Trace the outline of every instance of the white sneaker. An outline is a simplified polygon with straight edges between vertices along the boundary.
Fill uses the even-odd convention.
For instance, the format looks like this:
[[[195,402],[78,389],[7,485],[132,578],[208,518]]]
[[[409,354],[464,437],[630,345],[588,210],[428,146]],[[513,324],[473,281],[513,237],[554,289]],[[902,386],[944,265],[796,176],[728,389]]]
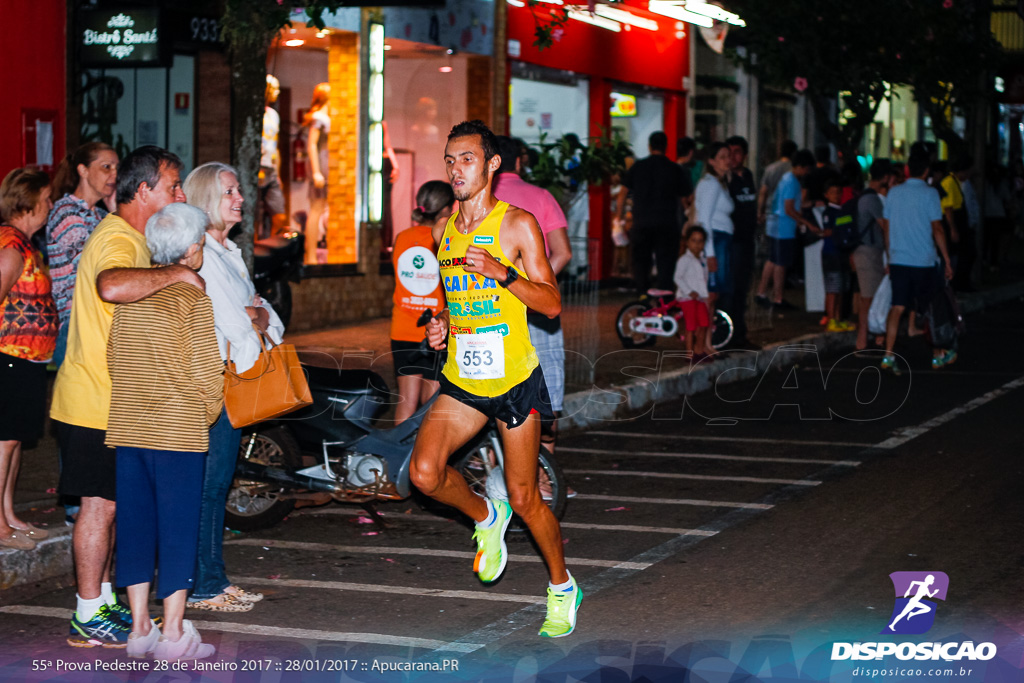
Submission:
[[[127,645],[127,657],[144,658],[149,654],[153,653],[161,636],[160,630],[154,621],[150,620],[151,629],[149,634],[144,636],[134,632],[129,635]]]
[[[205,658],[214,654],[215,648],[211,645],[203,643],[200,635],[193,625],[190,620],[183,620],[183,635],[178,641],[170,641],[164,635],[159,638],[154,651],[154,660],[192,660]]]

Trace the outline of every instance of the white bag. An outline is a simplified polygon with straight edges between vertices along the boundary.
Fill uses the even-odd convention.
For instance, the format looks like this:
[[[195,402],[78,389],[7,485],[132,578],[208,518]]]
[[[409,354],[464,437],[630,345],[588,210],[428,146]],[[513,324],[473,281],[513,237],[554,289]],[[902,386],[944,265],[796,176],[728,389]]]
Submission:
[[[868,315],[868,326],[870,333],[878,335],[885,334],[886,330],[887,320],[891,306],[892,292],[890,278],[887,273],[881,281],[872,300]]]

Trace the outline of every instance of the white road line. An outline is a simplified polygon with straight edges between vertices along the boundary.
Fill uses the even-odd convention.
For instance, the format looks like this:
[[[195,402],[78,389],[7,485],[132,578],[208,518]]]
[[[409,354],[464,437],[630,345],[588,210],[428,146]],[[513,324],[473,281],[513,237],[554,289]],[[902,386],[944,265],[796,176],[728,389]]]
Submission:
[[[343,632],[290,628],[226,622],[196,620],[192,618],[192,622],[199,630],[315,641],[353,642],[404,647],[440,649],[469,653],[484,647],[484,645],[460,642],[456,643],[422,638],[395,636],[384,634]],[[53,618],[68,620],[71,614],[72,609],[26,605],[11,605],[0,607],[0,613]]]
[[[654,434],[643,432],[595,431],[587,431],[579,436],[595,435],[600,436],[616,436],[647,439],[656,438],[662,438],[680,441],[701,441],[776,444],[788,444],[805,446],[844,447],[864,448],[874,446],[870,443],[852,442],[759,438],[749,438],[714,436]],[[558,450],[567,450],[562,445]]]
[[[724,476],[668,473],[615,470],[595,470],[565,469],[564,472],[568,474],[584,474],[604,476],[635,476],[639,477],[677,479],[716,481],[726,481],[765,484],[777,484],[803,486],[819,486],[822,481],[767,478]]]
[[[422,588],[407,586],[395,586],[346,582],[306,580],[298,579],[268,579],[256,577],[242,577],[237,579],[238,583],[258,584],[269,589],[278,586],[348,591],[395,594],[428,597],[451,598],[533,604],[544,604],[547,599],[542,597],[480,591],[472,591]]]
[[[692,499],[649,498],[643,497],[630,497],[610,495],[588,494],[579,493],[575,500],[598,500],[647,504],[664,504],[735,508],[757,510],[765,510],[770,509],[774,506],[756,503],[746,503]]]
[[[1019,377],[960,406],[940,415],[917,426],[899,430],[896,435],[876,445],[875,448],[886,449],[894,449],[950,421],[998,398],[1024,385],[1024,377]]]
[[[731,461],[794,464],[806,464],[846,466],[855,467],[860,465],[860,461],[844,460],[839,461],[833,460],[766,457],[726,455],[719,454],[675,453],[626,450],[612,450],[566,447],[561,445],[557,451],[586,454],[603,455],[611,455],[621,457],[639,456],[644,457],[663,457],[687,459],[701,459]]]
[[[568,523],[563,521],[560,525],[564,528],[575,528],[612,531],[640,531],[658,533],[669,533],[682,535],[693,534],[702,535],[703,532],[684,529],[657,527],[633,526],[625,527],[617,525],[582,524]],[[450,522],[454,520],[428,515],[406,514],[381,514],[387,520],[401,520],[435,522]],[[310,515],[365,515],[365,511],[342,508],[324,508],[322,509],[311,509],[302,513]],[[619,567],[619,562],[614,564]]]
[[[646,533],[664,533],[683,536],[713,536],[716,532],[710,531],[680,528],[654,527],[638,525],[612,525],[592,524],[565,522],[564,521],[559,524],[564,529],[576,529],[610,531],[622,531]]]
[[[440,557],[471,560],[475,558],[476,552],[387,546],[379,547],[370,546],[338,545],[323,543],[288,541],[251,538],[225,540],[226,545],[254,546],[295,550],[376,555],[406,555]],[[566,563],[572,566],[586,566],[640,570],[648,568],[650,563],[638,563],[578,558],[565,558]],[[541,563],[543,559],[536,555],[519,555],[509,554],[507,560],[515,562],[524,562]]]

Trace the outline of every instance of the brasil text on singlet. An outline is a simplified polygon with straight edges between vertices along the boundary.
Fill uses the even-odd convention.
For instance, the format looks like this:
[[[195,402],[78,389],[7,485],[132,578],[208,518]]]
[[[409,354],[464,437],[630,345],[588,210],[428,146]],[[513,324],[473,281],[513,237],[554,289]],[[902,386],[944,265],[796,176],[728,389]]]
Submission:
[[[515,266],[503,251],[499,241],[500,226],[509,205],[500,200],[478,227],[467,235],[461,234],[454,225],[459,212],[454,213],[447,223],[438,248],[438,262],[447,297],[450,316],[448,356],[443,372],[449,381],[472,394],[489,397],[500,396],[527,379],[539,363],[531,342],[526,320],[526,307],[517,297],[493,280],[464,270],[466,252],[470,244],[486,250],[504,266]],[[526,279],[526,274],[516,267],[521,278]]]

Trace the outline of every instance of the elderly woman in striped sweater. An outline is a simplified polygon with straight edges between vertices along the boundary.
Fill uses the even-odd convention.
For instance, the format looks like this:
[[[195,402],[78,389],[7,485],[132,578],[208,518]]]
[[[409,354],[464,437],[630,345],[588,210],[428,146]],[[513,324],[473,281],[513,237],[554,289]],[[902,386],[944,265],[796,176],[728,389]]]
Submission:
[[[203,643],[192,623],[183,619],[187,595],[194,578],[204,466],[209,444],[209,426],[218,419],[223,405],[223,367],[216,340],[212,300],[194,285],[178,282],[141,301],[116,306],[108,346],[108,364],[113,386],[106,444],[117,449],[117,577],[119,586],[126,586],[132,613],[132,631],[127,640],[127,655],[165,660],[191,660],[213,655],[214,647]],[[172,203],[151,217],[146,225],[146,239],[155,268],[180,263],[198,271],[202,264],[207,217],[201,210],[183,203]],[[163,632],[149,617],[148,600],[155,564],[158,570],[156,597],[164,601]]]

